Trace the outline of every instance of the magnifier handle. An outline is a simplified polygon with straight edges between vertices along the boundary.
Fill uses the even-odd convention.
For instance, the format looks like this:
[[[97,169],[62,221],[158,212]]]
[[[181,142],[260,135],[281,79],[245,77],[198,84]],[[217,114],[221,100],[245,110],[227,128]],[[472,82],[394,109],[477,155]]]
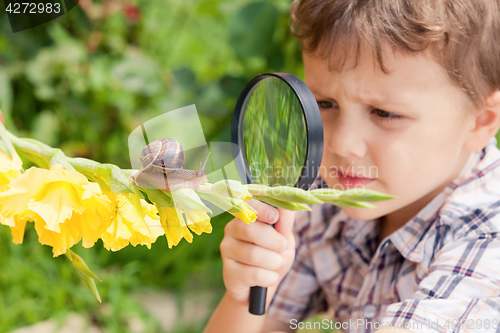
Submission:
[[[249,313],[256,315],[264,315],[266,310],[265,308],[266,306],[267,287],[255,286],[250,287],[249,308]],[[274,224],[265,223],[271,226],[274,228]],[[275,206],[270,205],[273,207]]]
[[[257,315],[264,315],[265,313],[266,299],[267,291],[267,287],[254,286],[250,288],[249,308],[249,312],[252,314]]]

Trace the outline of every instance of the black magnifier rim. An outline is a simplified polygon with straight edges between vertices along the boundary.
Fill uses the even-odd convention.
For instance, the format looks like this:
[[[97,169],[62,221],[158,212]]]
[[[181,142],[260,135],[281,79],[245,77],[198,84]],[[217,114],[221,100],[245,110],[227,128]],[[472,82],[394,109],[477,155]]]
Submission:
[[[294,75],[289,73],[264,73],[255,77],[249,81],[240,94],[235,107],[232,121],[231,138],[233,144],[233,154],[238,172],[242,180],[247,184],[255,183],[255,182],[249,170],[243,148],[243,125],[246,101],[249,97],[255,86],[261,81],[270,77],[275,77],[280,79],[287,83],[296,95],[302,107],[306,126],[307,147],[306,156],[301,174],[294,187],[296,187],[307,190],[311,187],[317,176],[321,164],[323,152],[323,128],[321,116],[315,97],[304,82]]]

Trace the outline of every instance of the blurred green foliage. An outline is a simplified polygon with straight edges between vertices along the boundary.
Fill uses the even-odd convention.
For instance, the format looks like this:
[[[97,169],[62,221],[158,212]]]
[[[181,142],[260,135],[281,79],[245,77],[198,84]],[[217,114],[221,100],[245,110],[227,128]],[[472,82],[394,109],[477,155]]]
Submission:
[[[236,98],[246,82],[255,75],[268,71],[285,71],[300,74],[300,54],[297,41],[289,34],[288,0],[258,2],[210,0],[204,1],[164,1],[154,0],[127,3],[108,1],[100,4],[87,1],[57,20],[13,35],[4,11],[0,23],[2,34],[0,38],[0,106],[6,114],[8,127],[15,125],[21,135],[34,137],[50,145],[60,147],[68,154],[88,157],[103,162],[115,163],[121,167],[129,167],[126,136],[139,124],[160,114],[194,103],[200,115],[207,141],[230,141],[229,126]]]
[[[81,156],[129,169],[127,138],[131,131],[145,121],[169,111],[192,104],[196,105],[207,142],[230,142],[230,124],[236,99],[244,85],[253,77],[263,72],[284,71],[303,77],[299,47],[289,30],[289,0],[261,1],[225,0],[183,0],[89,1],[83,1],[66,15],[46,24],[13,34],[2,2],[0,2],[0,105],[8,129],[19,136],[35,138],[49,145],[61,148],[69,156]],[[92,323],[104,328],[106,332],[128,332],[130,317],[143,319],[146,332],[160,332],[160,324],[138,304],[130,294],[145,287],[175,290],[181,303],[186,292],[216,291],[217,296],[212,305],[211,313],[223,293],[222,270],[219,249],[225,223],[231,219],[229,213],[212,218],[214,231],[208,235],[195,236],[192,245],[184,241],[170,251],[163,236],[151,248],[130,246],[118,252],[107,252],[99,241],[94,248],[84,249],[78,245],[73,248],[103,281],[96,283],[104,302],[100,305],[81,280],[69,260],[62,256],[53,259],[50,247],[39,245],[32,225],[28,225],[23,245],[12,244],[9,228],[0,226],[0,333],[53,317],[62,318],[70,312],[79,312]],[[175,332],[200,332],[206,322],[179,323]]]

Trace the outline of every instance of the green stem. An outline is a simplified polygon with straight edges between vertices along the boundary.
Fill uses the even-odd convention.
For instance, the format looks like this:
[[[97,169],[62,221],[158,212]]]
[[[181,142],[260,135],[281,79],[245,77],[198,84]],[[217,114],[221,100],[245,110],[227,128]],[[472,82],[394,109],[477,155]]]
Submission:
[[[42,167],[46,167],[49,165],[50,161],[59,149],[53,148],[39,141],[32,139],[20,138],[7,131],[7,132],[12,143],[16,150],[26,156],[29,160]],[[93,174],[94,170],[101,164],[92,160],[83,158],[74,158],[66,157],[69,163],[78,171],[87,174]],[[40,165],[40,160],[41,160],[47,165]]]
[[[43,166],[48,166],[51,158],[57,151],[57,149],[47,146],[42,143],[35,140],[29,139],[23,139],[19,138],[11,133],[7,131],[7,132],[12,144],[16,149],[20,153],[27,157],[31,161],[38,165],[40,165],[42,161],[47,164]]]
[[[96,169],[101,164],[95,161],[89,159],[83,158],[72,158],[68,157],[69,162],[74,168],[80,172],[85,173],[93,173]]]

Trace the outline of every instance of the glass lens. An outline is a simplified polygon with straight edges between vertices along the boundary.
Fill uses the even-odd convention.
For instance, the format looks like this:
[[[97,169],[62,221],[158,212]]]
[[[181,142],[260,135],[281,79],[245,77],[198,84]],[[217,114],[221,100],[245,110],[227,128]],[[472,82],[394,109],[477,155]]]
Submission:
[[[301,103],[292,88],[284,81],[276,77],[269,77],[260,81],[249,95],[244,108],[243,131],[243,142],[246,162],[250,173],[255,183],[270,186],[281,185],[294,186],[297,182],[304,166],[307,150],[307,136],[305,119]]]

